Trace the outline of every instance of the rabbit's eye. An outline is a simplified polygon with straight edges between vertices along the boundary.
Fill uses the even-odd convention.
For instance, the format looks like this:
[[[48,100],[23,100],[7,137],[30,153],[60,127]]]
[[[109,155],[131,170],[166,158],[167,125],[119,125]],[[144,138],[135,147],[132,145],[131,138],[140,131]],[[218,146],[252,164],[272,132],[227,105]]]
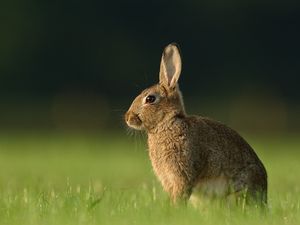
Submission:
[[[155,102],[156,98],[154,95],[148,95],[145,100],[146,103],[150,103],[150,104]]]

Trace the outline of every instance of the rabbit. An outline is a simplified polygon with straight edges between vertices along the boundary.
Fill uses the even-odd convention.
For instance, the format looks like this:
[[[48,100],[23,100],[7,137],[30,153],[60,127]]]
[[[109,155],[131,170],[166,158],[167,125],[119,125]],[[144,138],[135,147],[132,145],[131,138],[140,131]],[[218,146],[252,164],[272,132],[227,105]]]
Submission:
[[[200,193],[206,196],[221,196],[225,197],[234,195],[236,199],[247,195],[247,201],[253,200],[262,204],[267,204],[267,173],[263,164],[249,144],[234,130],[219,122],[205,117],[190,115],[186,114],[182,95],[178,85],[182,64],[179,49],[176,43],[171,43],[164,49],[161,60],[159,76],[159,83],[144,90],[133,101],[129,109],[125,114],[125,121],[129,127],[138,130],[144,130],[147,134],[149,154],[152,166],[155,174],[174,203],[188,200],[193,192]]]

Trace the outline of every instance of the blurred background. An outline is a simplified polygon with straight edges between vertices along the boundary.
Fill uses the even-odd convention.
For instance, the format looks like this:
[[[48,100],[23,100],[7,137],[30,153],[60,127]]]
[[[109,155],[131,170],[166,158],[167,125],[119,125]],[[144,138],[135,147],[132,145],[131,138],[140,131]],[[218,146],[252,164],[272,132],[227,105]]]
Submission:
[[[206,0],[168,1],[55,1],[14,0],[0,2],[1,19],[0,52],[0,128],[1,132],[14,131],[43,131],[66,132],[70,131],[89,132],[114,131],[126,133],[122,116],[135,96],[146,87],[158,81],[159,64],[163,48],[171,42],[176,42],[180,45],[183,59],[183,70],[180,82],[186,103],[187,112],[211,117],[221,121],[242,132],[271,134],[296,133],[300,132],[300,93],[299,89],[300,61],[300,4],[295,1],[287,1],[267,3],[266,1],[210,1]]]

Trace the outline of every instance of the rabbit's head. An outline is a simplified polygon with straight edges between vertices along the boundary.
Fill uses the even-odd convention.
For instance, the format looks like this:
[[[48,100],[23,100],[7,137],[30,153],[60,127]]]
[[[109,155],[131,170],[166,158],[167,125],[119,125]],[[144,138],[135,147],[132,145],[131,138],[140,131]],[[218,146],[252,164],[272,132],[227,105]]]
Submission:
[[[176,44],[169,44],[164,50],[161,60],[159,79],[159,83],[151,87],[146,89],[139,95],[135,98],[125,116],[125,120],[128,126],[135,129],[150,131],[154,129],[158,126],[166,123],[167,120],[177,116],[184,116],[185,114],[184,106],[181,93],[178,85],[178,81],[181,71],[181,59],[179,50]]]

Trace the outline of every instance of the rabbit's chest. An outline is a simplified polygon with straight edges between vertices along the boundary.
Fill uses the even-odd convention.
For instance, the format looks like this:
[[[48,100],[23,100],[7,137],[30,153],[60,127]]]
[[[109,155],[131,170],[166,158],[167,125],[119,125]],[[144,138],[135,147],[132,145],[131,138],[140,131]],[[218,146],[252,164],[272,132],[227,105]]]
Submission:
[[[188,172],[188,156],[187,152],[183,151],[182,143],[178,142],[174,143],[169,142],[169,145],[161,144],[153,146],[149,145],[149,154],[151,161],[153,169],[155,173],[161,182],[165,190],[167,190],[172,188],[185,177]]]
[[[157,170],[165,171],[166,172],[170,172],[173,170],[178,170],[178,166],[179,168],[181,164],[185,162],[187,157],[187,153],[184,149],[183,143],[181,142],[176,141],[172,139],[167,139],[169,140],[166,140],[162,143],[158,142],[153,144],[154,143],[149,143],[149,154],[153,167]]]
[[[167,191],[172,190],[175,185],[179,182],[181,178],[181,174],[182,174],[173,156],[164,156],[158,155],[154,153],[150,153],[150,157],[153,169],[155,174],[162,184],[163,188]]]

